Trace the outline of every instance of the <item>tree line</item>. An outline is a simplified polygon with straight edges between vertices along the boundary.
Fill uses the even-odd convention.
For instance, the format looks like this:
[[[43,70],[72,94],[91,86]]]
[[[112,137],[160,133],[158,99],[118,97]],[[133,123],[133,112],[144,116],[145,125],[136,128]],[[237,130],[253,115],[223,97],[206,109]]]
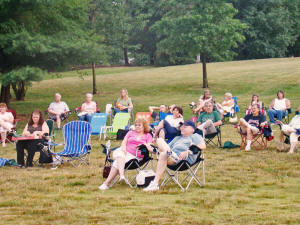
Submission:
[[[23,100],[27,90],[32,81],[40,81],[48,71],[58,71],[67,69],[73,66],[86,64],[91,65],[93,72],[93,93],[97,93],[95,65],[114,65],[125,64],[165,66],[194,63],[198,55],[203,65],[203,76],[202,87],[208,87],[206,62],[298,56],[300,52],[300,0],[148,0],[0,0],[0,49],[1,101],[8,103],[11,98],[11,89],[17,100]]]

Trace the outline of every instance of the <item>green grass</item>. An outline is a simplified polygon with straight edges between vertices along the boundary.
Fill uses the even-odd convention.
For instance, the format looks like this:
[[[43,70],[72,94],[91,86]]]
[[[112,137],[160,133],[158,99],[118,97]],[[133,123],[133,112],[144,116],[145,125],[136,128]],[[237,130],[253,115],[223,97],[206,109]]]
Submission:
[[[0,224],[300,224],[300,163],[299,151],[293,155],[277,152],[276,148],[279,133],[278,128],[274,128],[275,140],[270,143],[268,149],[260,151],[243,152],[238,149],[224,150],[210,147],[205,151],[206,185],[202,188],[192,185],[188,192],[182,193],[173,183],[157,193],[146,194],[139,190],[132,190],[126,186],[117,185],[107,192],[100,192],[97,188],[103,181],[101,175],[104,159],[100,151],[100,143],[96,137],[92,138],[93,150],[91,154],[91,165],[74,168],[67,164],[53,171],[46,167],[21,170],[7,167],[0,169]],[[100,93],[95,98],[101,109],[118,97],[120,88],[126,87],[135,104],[135,111],[146,111],[149,105],[170,104],[174,103],[183,107],[185,119],[192,115],[187,103],[197,100],[203,91],[201,87],[201,65],[192,65],[157,68],[145,68],[135,71],[126,71],[118,73],[114,70],[109,74],[102,74],[97,77],[97,83]],[[267,106],[270,103],[278,89],[283,89],[290,100],[294,109],[300,104],[300,58],[259,60],[208,64],[209,82],[211,92],[218,101],[222,101],[224,93],[229,91],[238,97],[239,104],[242,109],[241,117],[253,93],[258,93]],[[27,115],[35,108],[46,109],[55,92],[60,92],[71,108],[78,106],[84,99],[84,93],[91,90],[91,77],[87,77],[83,80],[77,77],[76,73],[72,72],[60,79],[50,79],[33,85],[27,94],[26,101],[20,102],[12,101],[12,107]],[[234,143],[239,144],[240,139],[232,125],[226,125],[221,128],[223,141],[230,140]],[[0,157],[16,158],[14,145],[9,145],[4,149],[0,147]],[[21,131],[25,122],[19,124],[18,130]],[[58,140],[62,141],[61,133],[58,133]],[[112,142],[113,146],[117,146],[121,142]]]

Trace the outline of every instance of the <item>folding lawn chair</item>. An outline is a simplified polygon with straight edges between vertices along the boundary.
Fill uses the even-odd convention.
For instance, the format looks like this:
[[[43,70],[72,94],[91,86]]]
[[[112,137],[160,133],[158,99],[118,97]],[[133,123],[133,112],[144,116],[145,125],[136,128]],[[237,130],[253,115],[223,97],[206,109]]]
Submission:
[[[196,161],[192,164],[185,160],[183,160],[178,163],[174,165],[168,165],[166,170],[166,174],[164,179],[162,183],[161,182],[161,187],[163,187],[171,181],[175,183],[184,191],[188,190],[193,180],[201,187],[205,184],[205,174],[204,159],[204,155],[201,150],[197,148],[197,151],[193,151],[193,154],[198,154]],[[202,167],[202,183],[200,180],[197,176],[197,173],[200,167]],[[184,175],[184,179],[180,179],[180,176],[181,172]],[[187,183],[184,187],[184,184],[187,180]]]
[[[68,123],[68,116],[73,112],[69,111],[65,113],[65,115],[61,121],[62,122]],[[48,110],[48,109],[44,111],[45,113],[48,117],[48,118],[52,120],[52,117]]]
[[[136,183],[136,176],[138,175],[139,171],[143,170],[147,168],[150,162],[152,162],[152,169],[153,167],[153,159],[146,147],[147,146],[142,145],[139,149],[144,156],[142,160],[132,159],[126,163],[124,168],[125,172],[125,177],[128,181],[128,185],[132,188],[137,186]],[[107,160],[111,163],[113,163],[113,159],[111,157],[111,152],[120,147],[118,147],[111,149],[106,145],[101,144],[102,148],[103,146],[103,150],[102,152],[106,154],[107,158]],[[111,186],[112,186],[118,181],[118,177],[117,177],[112,181]],[[135,171],[135,173],[131,178],[129,172],[131,171]]]
[[[151,114],[150,112],[140,112],[136,113],[136,118],[144,118],[148,123],[149,124],[150,124],[152,119]]]
[[[251,148],[258,150],[266,149],[268,141],[266,137],[264,136],[263,129],[261,129],[257,134],[253,136],[253,139],[251,143]],[[234,127],[238,129],[238,133],[240,134],[241,140],[240,149],[243,150],[244,150],[247,144],[247,134],[243,133],[242,132],[239,126],[236,126]]]
[[[64,125],[63,129],[64,143],[64,150],[58,153],[52,152],[51,153],[57,161],[63,162],[62,158],[66,158],[68,163],[69,162],[74,166],[79,166],[84,163],[84,164],[89,165],[89,159],[91,148],[89,144],[89,140],[91,135],[92,127],[91,129],[91,124],[84,121],[73,121]],[[49,141],[49,145],[53,145],[55,146],[60,145],[50,142]]]
[[[107,114],[105,113],[96,113],[92,115],[91,123],[92,129],[92,135],[99,135],[99,139],[101,140],[102,134],[105,140],[106,136],[106,130]]]
[[[213,147],[221,148],[222,146],[222,140],[221,131],[221,127],[216,127],[217,132],[215,133],[205,135],[205,141],[206,145],[209,145]],[[202,136],[203,136],[203,132],[201,130],[197,129],[196,128],[195,133],[196,133]]]
[[[114,118],[112,124],[112,126],[107,126],[105,131],[106,135],[115,136],[116,136],[117,133],[119,129],[125,129],[126,126],[128,126],[130,118],[130,114],[128,113],[117,113]]]

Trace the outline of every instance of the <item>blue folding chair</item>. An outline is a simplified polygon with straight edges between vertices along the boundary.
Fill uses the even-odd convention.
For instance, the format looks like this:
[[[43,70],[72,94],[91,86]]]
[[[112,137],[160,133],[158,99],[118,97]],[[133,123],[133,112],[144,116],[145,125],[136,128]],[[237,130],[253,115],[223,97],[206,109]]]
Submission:
[[[90,123],[83,121],[73,121],[64,125],[63,129],[64,143],[64,150],[60,152],[50,152],[56,159],[62,163],[64,162],[63,158],[67,159],[66,161],[71,163],[74,166],[79,166],[84,163],[84,164],[89,165],[90,157],[89,159],[91,148],[89,144],[92,129]],[[50,145],[60,145],[53,143],[47,143]]]
[[[102,134],[105,140],[106,136],[106,130],[107,114],[105,113],[94,113],[91,120],[92,131],[91,135],[99,135],[99,139],[101,140]]]

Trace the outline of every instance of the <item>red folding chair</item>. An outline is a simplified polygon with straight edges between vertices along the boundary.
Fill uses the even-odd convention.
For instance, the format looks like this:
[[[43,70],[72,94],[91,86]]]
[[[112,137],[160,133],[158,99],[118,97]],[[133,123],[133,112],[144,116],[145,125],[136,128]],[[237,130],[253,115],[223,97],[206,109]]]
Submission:
[[[267,143],[268,141],[266,137],[264,136],[263,129],[261,129],[255,136],[254,134],[251,144],[251,148],[256,149],[254,150],[259,150],[266,149],[267,147]],[[245,148],[247,144],[247,134],[243,133],[242,132],[239,126],[236,125],[235,128],[237,128],[241,138],[241,142],[240,147],[241,150],[245,150]]]

